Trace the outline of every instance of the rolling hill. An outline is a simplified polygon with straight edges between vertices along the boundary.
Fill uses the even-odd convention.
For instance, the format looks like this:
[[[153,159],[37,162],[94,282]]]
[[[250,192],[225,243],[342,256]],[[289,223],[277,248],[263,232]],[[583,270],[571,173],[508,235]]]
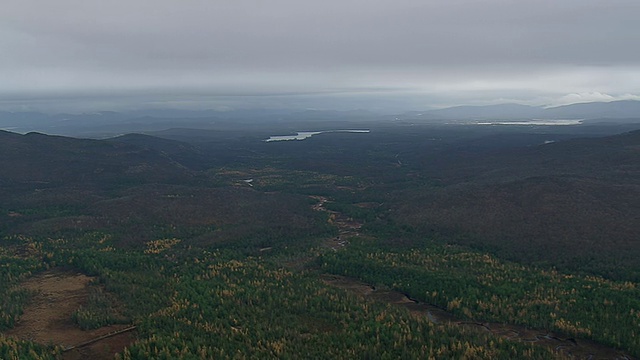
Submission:
[[[478,156],[453,164],[445,172],[448,186],[435,190],[409,189],[394,201],[394,218],[401,223],[448,234],[461,243],[494,250],[511,259],[555,266],[573,270],[577,268],[620,278],[640,279],[640,266],[637,262],[640,250],[640,130],[619,135],[600,138],[576,139],[487,156]]]

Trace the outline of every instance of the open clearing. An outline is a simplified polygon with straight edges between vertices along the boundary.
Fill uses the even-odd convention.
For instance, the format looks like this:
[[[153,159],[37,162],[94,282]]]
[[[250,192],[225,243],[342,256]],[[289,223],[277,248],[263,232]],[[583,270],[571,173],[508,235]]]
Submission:
[[[35,342],[47,345],[52,344],[59,345],[65,348],[81,344],[112,332],[128,327],[128,325],[118,325],[106,326],[98,329],[85,331],[75,325],[72,319],[73,312],[87,302],[89,294],[89,284],[94,279],[78,272],[51,270],[32,277],[25,281],[21,286],[36,293],[31,302],[24,308],[24,313],[14,328],[6,332],[5,335]],[[63,359],[113,359],[114,355],[122,350],[134,340],[134,335],[130,332],[125,332],[64,353]]]

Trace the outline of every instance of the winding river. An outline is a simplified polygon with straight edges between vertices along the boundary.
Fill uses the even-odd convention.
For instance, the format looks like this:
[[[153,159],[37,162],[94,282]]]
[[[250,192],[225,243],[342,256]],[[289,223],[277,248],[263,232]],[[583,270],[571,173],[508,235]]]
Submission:
[[[527,342],[548,347],[557,352],[574,359],[635,359],[623,352],[589,340],[570,337],[562,334],[528,328],[518,325],[484,322],[473,322],[460,319],[444,309],[434,305],[420,302],[398,291],[387,289],[380,289],[355,279],[337,275],[326,274],[321,276],[321,280],[326,284],[357,293],[366,298],[387,303],[406,308],[413,316],[426,317],[433,323],[446,323],[473,328],[513,341]],[[363,225],[335,211],[328,210],[324,205],[330,200],[325,197],[319,196],[311,196],[319,202],[311,207],[317,211],[328,212],[333,219],[333,223],[339,230],[340,236],[327,240],[326,245],[336,251],[347,245],[346,237],[359,235],[358,230]]]

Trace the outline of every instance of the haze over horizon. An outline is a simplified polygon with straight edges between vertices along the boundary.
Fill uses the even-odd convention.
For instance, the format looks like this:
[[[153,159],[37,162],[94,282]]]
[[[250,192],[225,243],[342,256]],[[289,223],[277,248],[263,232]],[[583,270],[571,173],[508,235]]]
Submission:
[[[70,0],[51,2],[9,0],[0,16],[0,110],[21,111],[71,112],[157,108],[229,110],[247,108],[346,109],[369,109],[377,111],[422,110],[435,107],[513,103],[536,105],[559,105],[589,101],[640,100],[640,47],[639,2],[630,0],[509,2],[504,0],[427,2],[417,0],[385,1],[354,0],[313,2],[287,0],[234,2],[142,0],[131,2],[119,0],[107,2]]]

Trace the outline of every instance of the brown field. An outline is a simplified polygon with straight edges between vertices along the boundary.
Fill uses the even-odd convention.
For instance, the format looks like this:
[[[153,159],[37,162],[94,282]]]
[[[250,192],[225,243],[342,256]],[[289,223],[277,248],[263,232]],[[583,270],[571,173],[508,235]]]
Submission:
[[[78,345],[107,334],[129,326],[121,325],[106,326],[98,329],[85,331],[76,326],[72,319],[72,313],[87,301],[89,294],[89,285],[93,278],[74,272],[55,270],[51,270],[32,277],[24,282],[21,286],[36,293],[29,305],[25,307],[24,313],[14,328],[6,332],[5,335],[35,342],[47,345],[52,344],[67,348]],[[127,332],[64,352],[63,359],[113,359],[115,354],[121,351],[136,339],[131,332]]]

